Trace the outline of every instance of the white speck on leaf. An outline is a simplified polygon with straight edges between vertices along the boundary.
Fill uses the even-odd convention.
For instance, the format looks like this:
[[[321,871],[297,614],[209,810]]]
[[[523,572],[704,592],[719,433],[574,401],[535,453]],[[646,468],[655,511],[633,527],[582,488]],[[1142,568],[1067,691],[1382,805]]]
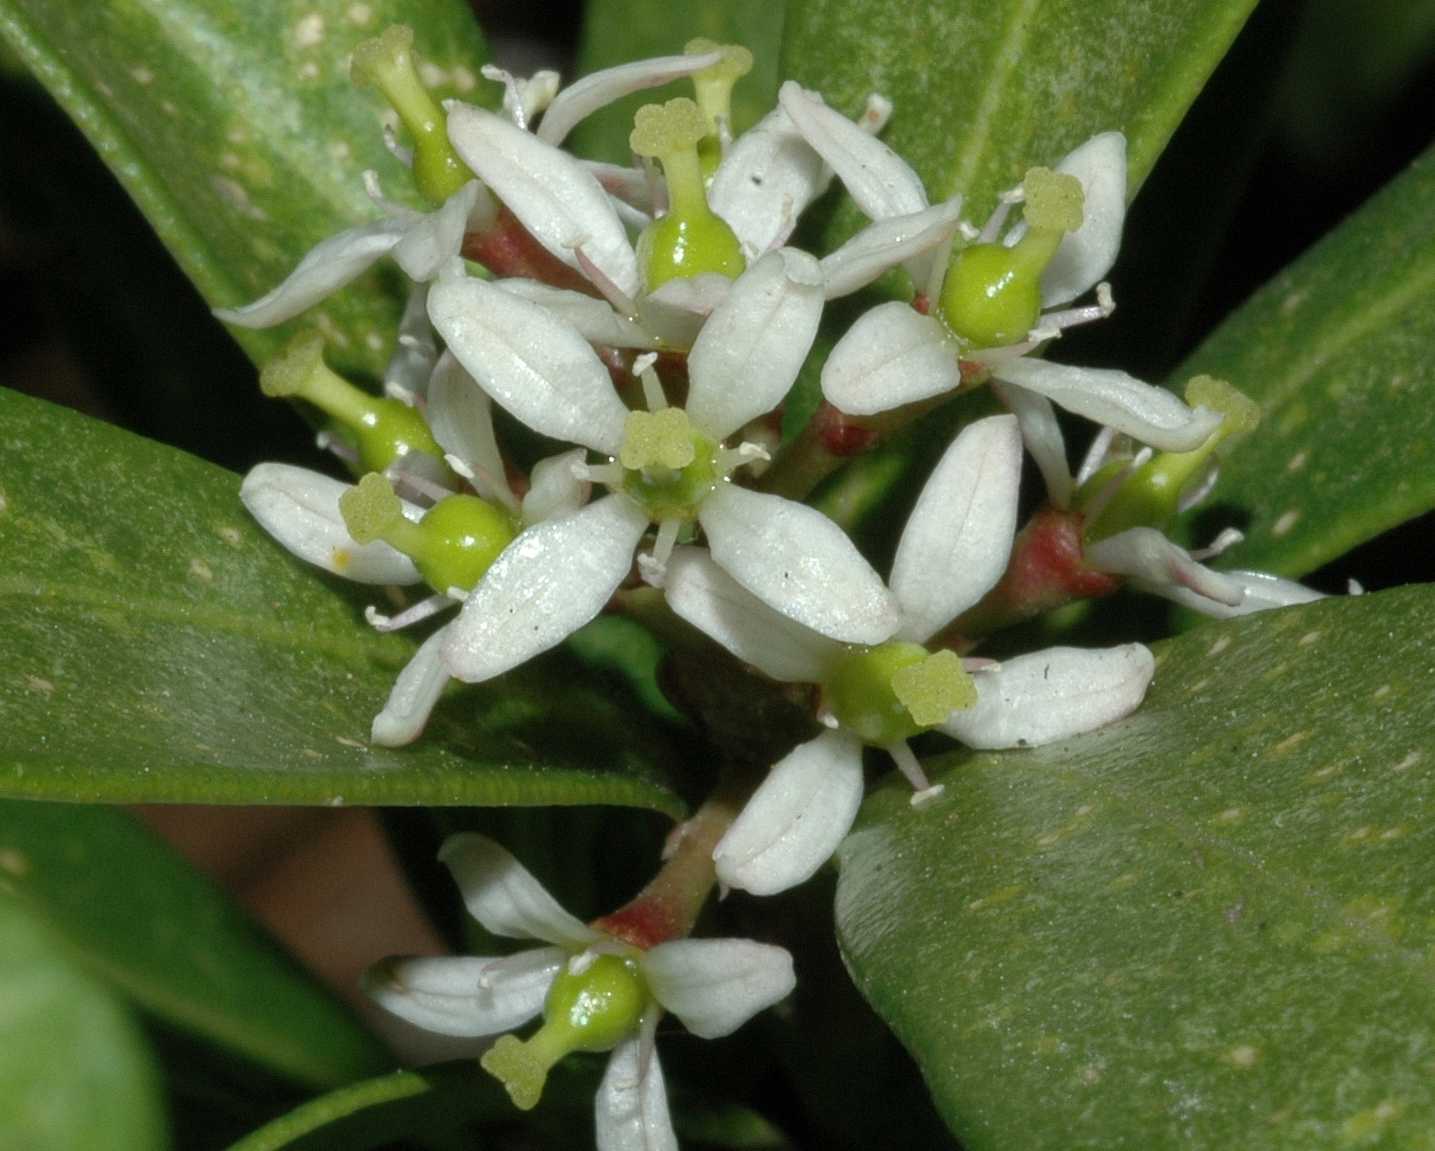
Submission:
[[[1272,534],[1278,537],[1286,535],[1294,526],[1301,516],[1298,509],[1289,509],[1278,518],[1272,528]]]
[[[298,21],[294,28],[294,41],[299,47],[304,48],[314,47],[322,41],[324,34],[324,22],[321,13],[314,12],[305,16]]]

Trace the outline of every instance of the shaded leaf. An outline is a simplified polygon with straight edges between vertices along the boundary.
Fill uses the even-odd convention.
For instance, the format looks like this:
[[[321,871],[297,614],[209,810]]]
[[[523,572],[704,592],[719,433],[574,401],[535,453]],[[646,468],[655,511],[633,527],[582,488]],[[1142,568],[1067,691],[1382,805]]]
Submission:
[[[0,1148],[4,1151],[159,1151],[167,1145],[161,1085],[143,1036],[126,1010],[103,987],[75,965],[59,941],[11,897],[15,857],[8,849],[0,858],[0,982],[5,987],[0,1016]]]
[[[1311,571],[1359,544],[1435,506],[1435,407],[1429,400],[1434,377],[1429,352],[1435,333],[1435,152],[1430,150],[1363,208],[1262,289],[1218,329],[1178,372],[1178,379],[1203,372],[1225,377],[1262,403],[1263,426],[1232,452],[1208,505],[1230,505],[1249,518],[1246,541],[1228,553],[1228,564],[1296,575]]]
[[[279,282],[305,251],[329,234],[378,214],[361,187],[360,172],[374,168],[392,197],[414,199],[409,174],[382,146],[380,97],[355,91],[348,78],[348,57],[355,44],[397,21],[414,25],[439,96],[475,93],[486,50],[466,5],[455,0],[379,0],[359,5],[343,0],[273,0],[220,7],[200,0],[153,0],[142,5],[109,0],[0,0],[0,38],[7,42],[86,134],[208,301],[229,306],[255,298]],[[309,316],[331,334],[338,362],[377,374],[392,349],[400,299],[381,275],[371,275]],[[281,332],[235,333],[251,356],[262,359],[282,340]]]
[[[1254,6],[1254,0],[1155,0],[1092,4],[1077,0],[963,0],[937,5],[916,5],[897,0],[792,0],[784,39],[783,72],[815,89],[848,115],[857,113],[869,92],[880,92],[894,103],[894,116],[883,138],[921,174],[933,203],[958,192],[967,197],[968,215],[985,215],[1000,190],[1018,183],[1028,166],[1053,163],[1092,134],[1116,128],[1128,135],[1129,195],[1139,188],[1166,142]],[[860,216],[848,204],[824,237],[826,249],[857,229]]]
[[[576,71],[577,76],[647,57],[682,53],[685,43],[696,37],[744,45],[754,53],[754,70],[736,85],[733,94],[733,127],[738,134],[773,109],[779,80],[779,49],[787,0],[724,0],[722,4],[678,5],[663,0],[592,0],[586,5]],[[691,82],[683,81],[661,90],[639,93],[611,105],[580,124],[573,134],[572,147],[582,155],[622,163],[632,160],[628,139],[638,107],[677,94],[692,96]]]
[[[1435,589],[1421,586],[1212,624],[1163,646],[1150,699],[1132,718],[1097,733],[1037,750],[947,757],[942,800],[913,812],[904,787],[886,787],[870,800],[842,851],[836,911],[840,943],[858,985],[918,1059],[938,1106],[968,1148],[1278,1148],[1423,1145],[1435,1123],[1430,1052],[1435,1033],[1430,958],[1435,941],[1435,716],[1429,685],[1435,662],[1429,628]]]
[[[0,802],[0,853],[11,894],[105,981],[162,1021],[309,1086],[331,1086],[384,1066],[384,1051],[337,1001],[247,920],[228,898],[126,813],[112,808],[13,801]]]
[[[0,794],[41,798],[119,801],[452,804],[619,803],[674,812],[681,808],[659,769],[678,761],[663,734],[630,724],[625,701],[587,685],[580,669],[560,655],[482,688],[453,691],[418,744],[398,751],[366,746],[370,722],[415,644],[407,637],[375,635],[361,620],[362,594],[293,560],[247,519],[232,473],[46,404],[0,390],[0,449],[5,460],[0,520],[8,562],[0,587],[7,625],[1,638],[0,715],[7,735],[0,753]]]

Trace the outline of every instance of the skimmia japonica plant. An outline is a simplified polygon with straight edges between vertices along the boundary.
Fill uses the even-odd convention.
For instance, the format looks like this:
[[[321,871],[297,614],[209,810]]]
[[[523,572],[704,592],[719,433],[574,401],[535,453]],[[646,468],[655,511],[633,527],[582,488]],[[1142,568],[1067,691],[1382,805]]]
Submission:
[[[1298,578],[1435,503],[1427,398],[1435,176],[1425,160],[1245,306],[1163,385],[1132,375],[1093,338],[1122,329],[1126,283],[1180,300],[1181,267],[1122,278],[1134,236],[1170,254],[1216,249],[1220,220],[1141,221],[1127,210],[1165,142],[1250,11],[1250,2],[908,8],[879,0],[666,10],[595,0],[577,78],[493,64],[465,14],[436,1],[131,11],[1,2],[0,31],[95,141],[257,367],[257,387],[310,422],[312,453],[252,461],[243,479],[7,397],[0,516],[11,542],[13,776],[0,829],[0,916],[25,1007],[6,1033],[17,1056],[0,1145],[21,1147],[592,1146],[608,1151],[693,1147],[947,1146],[924,1096],[963,1147],[1423,1146],[1435,1121],[1425,974],[1431,946],[1431,598],[1422,587],[1367,595],[1352,573]],[[417,806],[387,826],[454,954],[353,955],[377,1040],[160,847],[103,809],[26,804],[32,799]],[[919,1077],[853,995],[822,942],[832,920],[849,977],[917,1063]],[[171,1032],[199,1050],[185,1074],[150,1053]],[[661,844],[622,805],[672,816]],[[535,821],[497,818],[510,805],[551,810]],[[643,55],[647,20],[668,51]]]

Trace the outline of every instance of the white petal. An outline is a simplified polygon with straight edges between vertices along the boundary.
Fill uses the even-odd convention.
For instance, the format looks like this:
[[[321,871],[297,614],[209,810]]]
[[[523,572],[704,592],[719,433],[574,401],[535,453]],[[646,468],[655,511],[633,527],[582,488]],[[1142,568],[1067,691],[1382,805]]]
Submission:
[[[422,581],[412,561],[382,541],[359,545],[349,535],[339,508],[339,499],[350,485],[307,469],[276,463],[257,464],[242,481],[240,499],[259,524],[290,553],[329,572],[361,583],[405,585]],[[409,505],[404,510],[411,520],[420,518],[419,510]]]
[[[665,1085],[658,1059],[637,1036],[623,1041],[613,1050],[595,1100],[596,1151],[678,1151],[679,1146],[669,1115]]]
[[[1021,356],[992,363],[989,370],[997,379],[1032,390],[1071,412],[1109,426],[1157,449],[1172,451],[1189,451],[1202,444],[1221,423],[1222,416],[1205,408],[1192,409],[1170,392],[1143,382],[1119,370],[1079,368]]]
[[[597,161],[583,160],[582,165],[592,173],[610,197],[623,202],[644,216],[650,217],[653,211],[653,190],[646,173],[639,169],[627,166]]]
[[[754,1015],[784,999],[795,987],[792,956],[783,948],[744,939],[685,939],[660,944],[644,954],[639,964],[650,991],[665,1009],[679,1018],[690,1032],[710,1040],[731,1034]]]
[[[450,676],[440,657],[440,652],[447,630],[447,625],[434,632],[419,648],[398,676],[383,709],[372,722],[371,741],[379,746],[396,747],[408,745],[420,735]]]
[[[696,427],[719,442],[753,419],[775,408],[789,392],[815,338],[824,300],[820,266],[814,258],[793,248],[766,255],[735,281],[725,300],[712,312],[693,345],[687,364],[690,384],[686,410]]]
[[[1070,301],[1085,293],[1103,279],[1114,264],[1119,251],[1126,207],[1126,140],[1122,133],[1112,131],[1094,136],[1064,158],[1057,167],[1058,171],[1076,176],[1083,186],[1085,195],[1083,225],[1063,240],[1055,256],[1043,273],[1041,282],[1043,307],[1054,307]]]
[[[612,456],[618,453],[627,411],[613,388],[611,377],[583,336],[544,308],[473,277],[445,277],[430,287],[429,317],[456,357],[493,399],[534,430],[559,440],[582,444]]]
[[[599,934],[561,908],[536,879],[509,852],[493,840],[474,832],[449,836],[440,849],[438,858],[450,869],[470,914],[490,933],[506,938],[537,939],[570,950],[582,950],[600,938]]]
[[[275,326],[298,315],[353,280],[392,249],[400,240],[407,225],[405,220],[383,219],[330,237],[308,252],[285,280],[270,292],[249,304],[238,308],[215,309],[214,315],[224,322],[244,328],[259,329]]]
[[[545,947],[522,952],[510,957],[421,957],[388,959],[365,972],[362,988],[380,1007],[425,1030],[458,1037],[479,1037],[500,1034],[522,1025],[541,1011],[549,986],[568,957],[560,947]]]
[[[1073,488],[1073,481],[1062,432],[1052,404],[1044,397],[1016,386],[993,381],[992,390],[1005,406],[1013,412],[1019,423],[1023,443],[1037,464],[1045,483],[1049,502],[1055,507],[1064,509],[1069,506]]]
[[[436,338],[427,313],[427,284],[416,283],[409,293],[399,326],[398,345],[386,366],[383,381],[384,393],[409,403],[426,394],[429,379],[439,355]]]
[[[671,56],[636,61],[593,73],[560,90],[546,111],[535,135],[552,145],[559,145],[578,123],[601,108],[631,93],[660,86],[708,67],[722,59],[721,53]]]
[[[805,139],[834,171],[856,203],[869,218],[879,220],[920,211],[929,205],[919,177],[895,152],[851,120],[827,106],[817,94],[806,90],[793,81],[787,81],[781,87],[779,97],[781,104]]]
[[[1047,744],[1104,726],[1131,713],[1141,702],[1155,669],[1153,655],[1141,644],[1130,644],[1108,649],[1093,650],[1054,648],[1003,661],[997,669],[973,673],[979,701],[971,708],[954,712],[941,730],[975,748],[1006,748]]]
[[[617,312],[605,301],[580,292],[555,287],[528,279],[507,279],[494,282],[494,286],[543,307],[568,324],[590,343],[627,348],[654,348],[657,342],[638,324]]]
[[[734,231],[749,262],[787,242],[802,212],[826,186],[829,178],[820,156],[806,143],[786,112],[780,106],[738,138],[716,171],[708,190],[709,205]]]
[[[826,296],[829,300],[850,294],[869,284],[889,269],[931,250],[941,244],[955,231],[959,221],[962,201],[959,196],[921,211],[876,221],[821,261]],[[924,281],[918,280],[918,287],[924,287]]]
[[[451,625],[444,655],[454,675],[468,682],[481,682],[508,671],[554,646],[598,614],[630,570],[634,551],[650,521],[626,495],[610,495],[571,515],[528,527],[506,548],[470,594],[458,619]]]
[[[524,226],[552,255],[578,270],[574,249],[581,244],[589,258],[629,296],[637,294],[640,284],[636,256],[622,224],[597,179],[576,160],[498,115],[456,102],[448,110],[448,135],[462,159],[496,194]]]
[[[1253,571],[1229,571],[1220,574],[1245,589],[1240,604],[1230,606],[1181,586],[1163,588],[1160,593],[1177,603],[1216,619],[1227,619],[1282,607],[1308,603],[1325,598],[1324,594],[1296,582],[1265,573]]]
[[[907,304],[895,300],[867,311],[840,339],[821,370],[823,396],[839,410],[854,415],[875,414],[954,390],[961,381],[958,349],[939,320],[921,314]]]
[[[454,455],[474,472],[483,486],[493,485],[509,492],[505,468],[493,427],[490,398],[456,358],[451,350],[445,350],[434,370],[428,388],[427,422],[435,440],[445,452]]]
[[[739,585],[699,547],[676,548],[668,564],[664,589],[667,602],[676,614],[718,642],[737,657],[778,681],[820,683],[843,647],[773,610]]]
[[[1188,552],[1169,540],[1157,529],[1137,526],[1085,547],[1084,559],[1089,566],[1108,573],[1129,577],[1142,589],[1165,595],[1172,589],[1185,588],[1197,596],[1227,607],[1236,607],[1243,602],[1245,587],[1228,575],[1217,572],[1195,561]]]
[[[733,287],[733,281],[717,273],[704,273],[696,276],[673,279],[637,300],[638,318],[642,326],[661,344],[674,349],[691,348],[709,315],[726,300]]]
[[[435,211],[419,217],[407,228],[403,237],[393,250],[394,259],[408,276],[416,282],[427,282],[435,277],[443,266],[459,254],[470,214],[483,190],[478,181],[469,181],[453,194]]]
[[[1015,416],[994,416],[965,427],[945,453],[923,489],[902,533],[893,563],[890,585],[902,612],[901,638],[921,643],[974,604],[1000,580],[1006,569],[1015,532],[1023,447]]]
[[[714,850],[717,874],[723,884],[759,895],[776,894],[808,879],[833,855],[855,818],[863,795],[862,744],[844,732],[827,732],[793,750],[772,769]]]
[[[890,637],[900,623],[895,599],[841,529],[815,509],[774,495],[757,493],[725,482],[701,504],[698,517],[706,533],[712,558],[749,592],[782,614],[826,636],[847,643],[878,644]]]
[[[564,516],[577,511],[586,502],[592,485],[578,479],[574,472],[575,466],[583,462],[585,453],[582,448],[574,450],[538,461],[531,470],[529,489],[522,499],[521,510],[524,523],[530,525]]]

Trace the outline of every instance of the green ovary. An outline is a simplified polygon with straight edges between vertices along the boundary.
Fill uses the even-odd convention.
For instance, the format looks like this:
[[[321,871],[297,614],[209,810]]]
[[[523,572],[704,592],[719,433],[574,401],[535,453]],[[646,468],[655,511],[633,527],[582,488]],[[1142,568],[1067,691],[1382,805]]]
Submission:
[[[721,477],[716,458],[716,444],[694,430],[682,409],[667,408],[652,413],[637,411],[629,413],[618,462],[624,467],[623,491],[643,507],[653,521],[695,518],[701,501],[714,490]]]
[[[525,1042],[509,1035],[499,1039],[481,1059],[481,1065],[504,1084],[515,1105],[526,1111],[538,1103],[548,1071],[569,1052],[606,1052],[636,1032],[648,1003],[648,991],[634,960],[614,955],[599,955],[575,974],[566,964],[557,975],[545,1000],[543,1027]]]
[[[824,685],[824,701],[840,725],[868,744],[884,747],[896,744],[945,721],[952,711],[972,706],[976,701],[975,687],[955,653],[944,650],[932,654],[919,644],[895,641],[877,647],[853,649]]]
[[[1041,310],[1039,269],[1035,276],[1015,251],[996,244],[978,244],[959,252],[946,276],[941,293],[941,312],[948,326],[962,341],[975,348],[997,347],[1021,342],[1035,325]]]
[[[671,280],[693,277],[704,274],[718,274],[734,280],[745,270],[745,261],[736,236],[725,222],[709,211],[690,215],[669,214],[656,220],[643,231],[637,249],[646,288],[650,292]]]

